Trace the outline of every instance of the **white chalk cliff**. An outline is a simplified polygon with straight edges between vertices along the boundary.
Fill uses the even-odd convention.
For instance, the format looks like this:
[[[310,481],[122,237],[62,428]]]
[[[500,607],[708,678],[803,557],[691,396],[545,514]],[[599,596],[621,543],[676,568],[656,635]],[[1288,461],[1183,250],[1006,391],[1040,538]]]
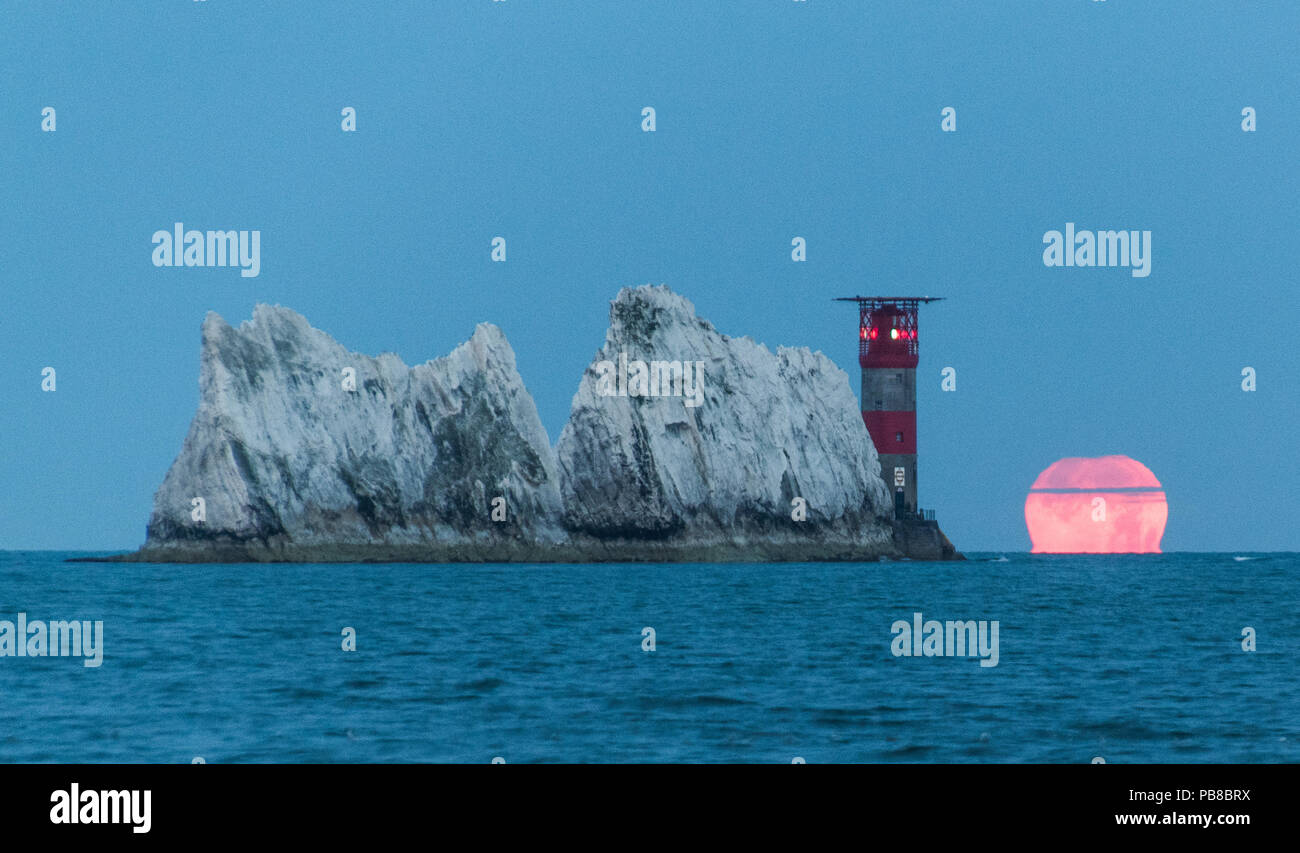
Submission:
[[[357,557],[369,554],[356,546],[419,546],[436,543],[448,559],[490,546],[542,544],[561,540],[559,494],[552,452],[534,403],[517,372],[514,353],[499,328],[485,323],[448,356],[409,368],[393,353],[370,357],[350,352],[290,309],[257,305],[252,320],[235,329],[211,312],[202,326],[199,406],[181,451],[156,495],[145,550],[158,546],[227,558],[327,559],[339,545]],[[494,496],[505,497],[506,521],[491,522],[487,511]],[[195,497],[203,498],[206,519],[195,520]],[[356,390],[344,388],[348,368]]]
[[[794,559],[813,554],[820,558],[868,552],[888,542],[891,530],[876,517],[890,511],[890,497],[879,475],[879,461],[846,374],[820,352],[780,346],[775,354],[747,337],[729,338],[698,317],[691,302],[664,287],[625,288],[612,303],[606,341],[582,379],[557,447],[566,526],[611,544],[609,552],[654,550],[650,543],[697,552],[748,550],[761,557]],[[613,396],[597,365],[604,361],[620,365],[624,362],[695,362],[698,395]],[[806,504],[806,519],[794,520],[798,497]]]
[[[290,309],[257,305],[252,320],[234,328],[210,312],[202,326],[199,406],[181,451],[157,493],[144,547],[126,560],[473,560],[852,560],[901,555],[889,521],[890,497],[879,475],[879,463],[846,374],[822,354],[783,346],[774,353],[748,338],[730,338],[696,316],[691,302],[663,287],[625,288],[612,303],[605,343],[580,381],[569,419],[554,451],[516,368],[514,354],[501,331],[486,322],[448,356],[409,368],[392,353],[371,357],[350,352]],[[665,383],[660,396],[612,396],[599,361],[620,364],[620,354],[630,360],[699,363],[697,406]],[[493,519],[493,498],[504,497],[505,521]],[[355,390],[346,389],[344,370],[355,372]],[[203,518],[196,518],[195,498],[203,498]]]

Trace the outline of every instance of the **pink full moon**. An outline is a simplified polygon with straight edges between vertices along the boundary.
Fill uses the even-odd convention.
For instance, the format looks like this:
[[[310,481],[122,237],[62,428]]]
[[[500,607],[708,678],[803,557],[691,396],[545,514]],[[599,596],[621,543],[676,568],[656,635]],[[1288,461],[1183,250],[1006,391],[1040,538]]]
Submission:
[[[1154,474],[1140,462],[1122,454],[1092,458],[1068,457],[1055,462],[1041,473],[1032,485],[1025,504],[1025,517],[1034,553],[1159,553],[1168,514],[1166,495]]]

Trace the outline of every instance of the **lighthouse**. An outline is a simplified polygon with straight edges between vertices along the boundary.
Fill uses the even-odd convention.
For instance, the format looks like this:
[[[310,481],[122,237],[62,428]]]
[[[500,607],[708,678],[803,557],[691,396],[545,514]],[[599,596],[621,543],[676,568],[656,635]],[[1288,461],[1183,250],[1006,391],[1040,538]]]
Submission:
[[[879,456],[881,477],[894,497],[894,516],[898,521],[934,517],[931,513],[922,514],[918,502],[916,410],[916,369],[919,358],[918,312],[920,304],[941,301],[938,297],[856,297],[837,298],[859,305],[859,361],[861,368],[861,414]]]

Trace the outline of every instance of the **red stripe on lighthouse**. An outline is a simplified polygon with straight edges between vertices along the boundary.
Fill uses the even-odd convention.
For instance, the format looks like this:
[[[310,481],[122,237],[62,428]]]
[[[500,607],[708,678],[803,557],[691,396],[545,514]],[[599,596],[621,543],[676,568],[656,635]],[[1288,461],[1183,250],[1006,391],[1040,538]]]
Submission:
[[[914,411],[872,411],[862,411],[862,417],[875,445],[878,454],[916,454],[916,417]],[[902,441],[898,440],[901,433]]]

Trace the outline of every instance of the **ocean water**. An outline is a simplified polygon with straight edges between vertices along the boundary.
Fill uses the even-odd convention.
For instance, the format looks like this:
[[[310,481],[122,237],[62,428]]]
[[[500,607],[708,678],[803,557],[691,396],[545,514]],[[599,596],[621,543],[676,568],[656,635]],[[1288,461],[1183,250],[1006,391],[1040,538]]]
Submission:
[[[138,565],[67,563],[63,552],[0,552],[0,620],[103,620],[103,665],[92,669],[72,657],[0,657],[0,762],[490,762],[766,762],[1092,762],[1295,762],[1300,755],[1300,554],[1178,554],[1135,556],[1051,556],[975,554],[965,563],[670,565]],[[919,611],[928,619],[999,621],[998,665],[983,668],[976,657],[895,657],[890,625]],[[344,627],[356,630],[356,652],[342,651]],[[1256,631],[1257,651],[1242,651],[1242,630]],[[655,651],[642,650],[644,627],[655,630]]]

